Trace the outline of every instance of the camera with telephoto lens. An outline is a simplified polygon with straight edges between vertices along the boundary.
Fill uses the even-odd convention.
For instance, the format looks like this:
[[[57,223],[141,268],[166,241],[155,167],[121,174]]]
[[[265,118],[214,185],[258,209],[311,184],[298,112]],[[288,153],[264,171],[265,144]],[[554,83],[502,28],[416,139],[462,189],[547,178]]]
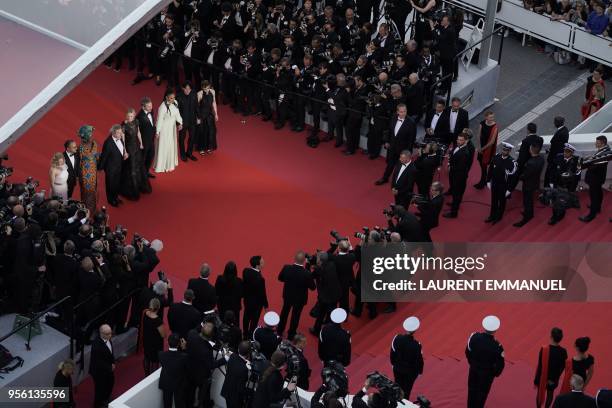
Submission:
[[[251,368],[246,385],[247,394],[248,393],[252,395],[256,389],[262,374],[269,365],[269,362],[260,350],[260,343],[251,339],[250,344],[251,348],[249,362],[250,360]]]
[[[422,395],[418,395],[417,398],[417,399],[414,403],[420,407],[425,408],[429,408],[431,407],[431,403],[426,397]]]
[[[383,214],[387,216],[393,217],[395,214],[395,209],[396,205],[394,204],[390,204],[388,208],[383,209]]]
[[[331,360],[326,362],[325,366],[321,371],[322,382],[325,386],[327,391],[333,392],[337,398],[344,398],[348,393],[348,376],[344,367],[341,363]]]
[[[424,204],[428,203],[430,200],[426,196],[416,193],[414,195],[413,193],[411,200],[411,204],[421,205]]]
[[[143,237],[138,233],[134,233],[133,241],[133,245],[135,246],[139,243],[141,243],[145,246],[149,246],[150,245],[150,241]]]
[[[403,398],[403,393],[399,385],[377,371],[376,371],[367,375],[367,378],[371,387],[375,388],[378,392],[379,396],[386,402],[388,407],[393,407],[397,406],[397,403],[401,402]]]
[[[363,232],[355,232],[354,237],[359,239],[363,240],[367,239],[368,236],[370,231],[369,227],[364,227],[366,226],[362,227]]]
[[[212,49],[210,50],[216,51],[218,50],[220,42],[218,38],[214,37],[210,37],[207,41],[207,45]]]
[[[339,242],[343,240],[347,240],[347,238],[342,236],[335,230],[331,230],[330,233],[330,235],[337,241],[335,242]]]
[[[287,340],[283,340],[278,346],[277,350],[283,352],[286,358],[286,377],[299,377],[300,371],[300,360],[299,353],[295,346]]]

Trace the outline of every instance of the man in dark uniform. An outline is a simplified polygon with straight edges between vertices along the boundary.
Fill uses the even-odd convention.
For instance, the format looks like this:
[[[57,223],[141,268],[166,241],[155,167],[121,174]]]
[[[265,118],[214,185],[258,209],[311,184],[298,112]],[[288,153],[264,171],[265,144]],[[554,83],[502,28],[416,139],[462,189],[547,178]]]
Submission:
[[[322,141],[331,141],[335,136],[335,147],[340,147],[344,142],[344,124],[349,97],[348,93],[345,88],[346,84],[344,74],[338,74],[340,75],[328,77],[326,99],[328,103],[327,107],[328,129],[327,135]]]
[[[399,334],[394,337],[391,344],[390,360],[393,367],[394,379],[404,393],[404,398],[410,401],[410,396],[413,385],[417,377],[423,373],[424,363],[422,354],[421,345],[413,336],[414,332],[420,327],[420,320],[413,316],[406,319],[402,325],[407,334]]]
[[[324,325],[319,335],[318,354],[324,365],[331,360],[338,361],[345,367],[349,365],[351,360],[351,336],[349,332],[342,328],[341,324],[347,319],[347,313],[343,308],[338,308],[331,312],[331,323]]]
[[[182,302],[173,304],[169,307],[167,319],[171,332],[178,334],[180,338],[186,339],[189,331],[197,327],[201,321],[202,315],[192,304],[195,296],[193,290],[187,289],[184,293],[184,297]]]
[[[485,332],[476,332],[471,334],[465,352],[469,364],[468,389],[468,395],[467,408],[484,408],[488,394],[492,385],[494,378],[500,376],[505,366],[504,357],[504,351],[501,345],[494,337],[495,332],[500,328],[500,320],[495,316],[488,316],[483,319],[482,324]]]
[[[585,176],[585,182],[589,185],[590,211],[588,215],[580,217],[579,219],[584,222],[591,222],[601,210],[603,198],[603,191],[602,186],[605,182],[607,171],[607,161],[601,161],[589,166]],[[596,138],[596,144],[597,152],[591,158],[596,160],[599,158],[610,154],[611,149],[607,144],[608,142],[606,136],[601,135]]]
[[[256,45],[254,41],[249,41],[246,45],[247,53],[240,59],[245,68],[244,75],[241,79],[241,83],[240,88],[243,93],[241,96],[240,101],[242,104],[241,108],[243,116],[247,116],[253,113],[253,108],[257,113],[261,110],[260,105],[259,88],[255,82],[260,79],[262,65],[260,55],[257,51]]]
[[[449,158],[449,186],[452,199],[451,210],[443,215],[445,218],[456,218],[466,188],[467,180],[471,163],[470,159],[471,155],[468,147],[466,134],[462,133],[457,137],[456,146]]]
[[[581,171],[578,157],[574,155],[575,147],[569,143],[565,143],[562,153],[558,154],[554,162],[554,171],[550,180],[550,186],[559,187],[563,184],[570,192],[575,192],[580,178]]]
[[[550,142],[550,149],[548,150],[547,163],[547,167],[545,175],[544,184],[546,186],[554,182],[554,178],[555,162],[558,155],[563,153],[564,145],[568,142],[569,136],[569,132],[566,126],[564,125],[565,121],[564,117],[558,116],[554,118],[554,125],[557,130],[555,132]]]
[[[252,339],[259,343],[261,352],[269,361],[272,355],[272,354],[277,348],[280,343],[281,339],[276,333],[275,328],[279,323],[280,319],[279,315],[276,312],[270,311],[264,315],[264,325],[256,328],[253,333]]]
[[[302,334],[298,333],[293,337],[292,344],[296,351],[299,361],[299,370],[297,382],[297,386],[302,389],[307,391],[310,385],[309,380],[312,370],[310,369],[308,361],[304,354],[304,350],[306,346],[307,342],[306,337]]]
[[[491,191],[491,209],[489,217],[484,222],[495,224],[501,220],[505,211],[506,199],[508,194],[510,181],[517,170],[517,162],[510,156],[510,152],[514,146],[509,143],[503,141],[502,146],[502,152],[495,155],[489,166],[487,173],[487,185]]]
[[[99,330],[99,336],[92,342],[89,372],[93,379],[94,385],[94,408],[103,407],[107,406],[110,400],[115,380],[114,372],[115,366],[114,347],[111,340],[112,336],[112,331],[109,325],[103,324]]]
[[[529,159],[525,164],[520,178],[523,182],[523,207],[524,205],[523,218],[518,222],[512,225],[516,227],[522,227],[534,217],[534,195],[540,187],[540,176],[545,164],[545,160],[540,154],[541,145],[537,144],[531,145],[530,150],[531,157]]]

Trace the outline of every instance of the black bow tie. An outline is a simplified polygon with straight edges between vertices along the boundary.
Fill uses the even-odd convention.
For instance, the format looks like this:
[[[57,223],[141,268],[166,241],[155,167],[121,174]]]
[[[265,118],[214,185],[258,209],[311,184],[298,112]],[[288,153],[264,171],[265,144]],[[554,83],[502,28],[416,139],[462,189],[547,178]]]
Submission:
[[[403,119],[399,119],[399,117],[397,121],[399,122],[403,122]]]
[[[455,113],[458,112],[458,109],[452,109],[451,111]]]
[[[74,154],[68,154],[69,157],[74,157]]]

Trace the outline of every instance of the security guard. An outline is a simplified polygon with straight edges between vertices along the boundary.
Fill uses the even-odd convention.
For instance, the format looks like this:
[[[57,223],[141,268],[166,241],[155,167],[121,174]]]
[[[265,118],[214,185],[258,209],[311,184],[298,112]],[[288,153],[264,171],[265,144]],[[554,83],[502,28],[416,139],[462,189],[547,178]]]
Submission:
[[[564,184],[570,192],[575,192],[580,178],[581,170],[579,164],[579,158],[574,155],[575,147],[569,143],[565,143],[563,153],[558,155],[555,159],[554,187],[558,187]],[[569,173],[568,174],[564,176],[565,173]]]
[[[259,343],[261,352],[269,361],[272,355],[272,354],[277,348],[280,343],[281,339],[275,332],[275,328],[278,324],[280,320],[279,315],[275,312],[271,311],[264,314],[264,326],[258,326],[253,333],[253,340]]]
[[[420,322],[417,317],[411,316],[404,321],[403,327],[407,334],[396,335],[393,339],[391,345],[390,360],[393,367],[394,379],[404,393],[404,398],[410,401],[410,394],[414,383],[417,377],[423,373],[424,362],[423,359],[421,345],[413,336],[414,332],[419,328]]]
[[[502,219],[505,210],[506,200],[509,193],[511,178],[517,171],[517,162],[510,156],[510,152],[513,148],[512,144],[503,141],[502,146],[502,152],[497,154],[491,161],[487,174],[487,185],[491,191],[491,209],[489,217],[484,222],[495,224]]]
[[[494,337],[495,332],[500,328],[500,321],[498,317],[494,316],[487,316],[482,320],[482,325],[485,331],[472,333],[469,338],[465,352],[469,363],[468,390],[468,395],[467,408],[484,408],[486,400],[494,379],[494,378],[500,376],[504,368],[504,354],[503,347]]]
[[[331,319],[332,323],[325,325],[322,329],[319,335],[319,340],[318,353],[319,357],[325,365],[328,361],[333,360],[340,362],[345,367],[349,365],[351,360],[351,335],[347,330],[343,329],[341,325],[347,318],[347,312],[341,308],[335,308],[331,314]]]

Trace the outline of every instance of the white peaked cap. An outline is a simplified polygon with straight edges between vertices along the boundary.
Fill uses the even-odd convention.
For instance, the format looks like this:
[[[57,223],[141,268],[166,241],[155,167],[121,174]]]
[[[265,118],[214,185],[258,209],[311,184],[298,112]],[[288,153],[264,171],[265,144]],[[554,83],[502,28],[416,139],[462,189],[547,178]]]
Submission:
[[[279,315],[275,312],[271,311],[264,314],[264,323],[269,326],[277,326],[279,323],[280,319]]]
[[[159,252],[163,250],[163,246],[164,246],[162,241],[158,239],[156,239],[151,242],[150,247],[153,249],[157,252]]]
[[[345,310],[341,308],[337,308],[332,311],[331,315],[331,319],[333,323],[343,323],[347,318],[347,314]]]
[[[482,322],[482,325],[485,330],[490,332],[494,332],[498,330],[501,324],[500,320],[497,316],[491,315],[489,315],[484,318]]]
[[[417,317],[413,316],[412,316],[404,320],[403,327],[406,332],[413,332],[417,330],[420,326],[420,321]]]

